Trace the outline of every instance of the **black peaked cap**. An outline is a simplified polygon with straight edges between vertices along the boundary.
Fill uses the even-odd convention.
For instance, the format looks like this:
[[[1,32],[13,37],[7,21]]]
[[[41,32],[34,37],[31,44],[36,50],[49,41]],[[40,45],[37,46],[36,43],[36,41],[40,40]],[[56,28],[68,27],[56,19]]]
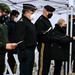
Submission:
[[[23,10],[32,10],[32,11],[37,9],[36,6],[35,6],[31,4],[23,4]]]
[[[55,8],[51,7],[53,6],[47,5],[43,7],[45,8],[45,9],[50,12],[54,12],[55,10]]]

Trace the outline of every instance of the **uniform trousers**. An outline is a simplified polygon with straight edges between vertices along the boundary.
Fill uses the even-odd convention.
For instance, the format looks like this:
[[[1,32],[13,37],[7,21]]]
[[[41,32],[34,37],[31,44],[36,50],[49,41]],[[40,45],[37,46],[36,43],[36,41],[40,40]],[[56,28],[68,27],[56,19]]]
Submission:
[[[14,73],[14,69],[16,62],[14,58],[13,54],[15,54],[15,52],[8,51],[8,62],[10,67],[12,71],[12,73]],[[8,74],[9,74],[8,70],[7,73]]]
[[[51,57],[51,50],[50,52],[51,47],[49,43],[41,43],[43,44],[38,44],[37,46],[39,53],[39,66],[37,67],[39,67],[38,71],[38,75],[48,75],[50,67]]]
[[[20,75],[32,75],[33,68],[34,62],[34,51],[35,47],[30,47],[28,48],[22,49],[18,49],[18,56],[20,63]]]
[[[64,66],[63,67],[64,71],[63,74],[65,75],[66,69],[65,65],[66,67],[66,62],[60,60],[55,60],[55,61],[54,74],[52,75],[61,75],[61,71],[62,63],[64,62]],[[67,60],[67,75],[69,72],[69,62]]]

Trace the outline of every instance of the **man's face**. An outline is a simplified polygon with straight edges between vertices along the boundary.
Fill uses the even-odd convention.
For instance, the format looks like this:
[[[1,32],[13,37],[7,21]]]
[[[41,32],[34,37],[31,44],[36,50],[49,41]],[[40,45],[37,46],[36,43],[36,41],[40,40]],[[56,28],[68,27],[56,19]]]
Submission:
[[[31,16],[34,12],[30,10],[29,10],[27,11],[26,11],[25,15],[29,20]]]
[[[13,19],[18,18],[19,14],[15,14],[17,15],[13,16]]]
[[[47,18],[51,18],[53,14],[53,12],[48,11],[45,9],[44,8]]]
[[[51,12],[47,11],[47,16],[49,14],[53,14],[53,12]]]
[[[53,16],[53,12],[48,12],[47,17],[50,18]]]
[[[4,12],[3,13],[4,16],[8,16],[8,13]]]
[[[18,15],[17,13],[15,17],[18,18],[19,14]]]
[[[4,23],[6,19],[5,20],[5,16],[3,16],[3,12],[1,10],[0,13],[0,23],[4,24],[2,23]]]
[[[16,14],[16,15],[12,17],[15,22],[19,21],[18,20],[18,18],[19,14]]]

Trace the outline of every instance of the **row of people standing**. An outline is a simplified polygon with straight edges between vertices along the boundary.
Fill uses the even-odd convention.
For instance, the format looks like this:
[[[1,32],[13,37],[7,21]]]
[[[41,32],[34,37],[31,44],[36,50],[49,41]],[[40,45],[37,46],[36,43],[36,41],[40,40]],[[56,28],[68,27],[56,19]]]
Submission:
[[[37,8],[34,5],[30,4],[23,4],[23,8],[22,15],[23,13],[22,17],[17,23],[15,31],[16,36],[14,40],[14,41],[9,40],[12,42],[16,42],[15,44],[14,47],[11,47],[11,49],[14,49],[15,47],[17,45],[18,56],[20,63],[20,75],[32,75],[33,66],[34,62],[34,51],[36,46],[36,44],[39,52],[39,66],[38,75],[48,75],[49,70],[50,66],[50,63],[52,59],[56,60],[60,60],[62,65],[62,61],[67,61],[69,56],[68,54],[69,54],[68,48],[69,46],[65,44],[69,43],[68,44],[74,40],[75,40],[75,37],[72,37],[74,38],[68,36],[63,29],[64,26],[66,26],[66,24],[65,20],[61,19],[62,20],[59,20],[54,29],[55,30],[52,30],[53,28],[49,20],[52,16],[54,11],[55,11],[55,8],[52,7],[48,5],[45,6],[43,10],[43,13],[35,23],[35,27],[31,21],[32,14],[34,13]],[[55,65],[54,75],[60,75],[60,72],[56,70],[58,69],[58,67],[61,68],[61,66],[58,65],[60,63],[58,61],[56,65],[56,61],[55,64]],[[65,46],[66,50],[64,52],[64,48]],[[59,74],[55,73],[55,71],[57,72],[59,72]],[[11,27],[8,24],[7,22],[8,27]],[[17,44],[17,42],[20,42],[18,45]],[[16,15],[12,15],[15,16],[16,18]],[[49,29],[50,31],[48,34]],[[11,46],[14,46],[13,45],[11,44]],[[65,55],[65,56],[62,55],[66,54]],[[60,70],[62,69],[59,69],[59,71]],[[58,40],[58,44],[57,42]],[[38,45],[37,43],[38,41]],[[56,57],[55,55],[56,53]],[[52,56],[53,54],[53,58]],[[19,13],[18,14],[19,16]],[[55,48],[56,47],[58,48]],[[64,58],[65,57],[67,58]],[[56,67],[57,65],[57,68]]]
[[[4,63],[5,54],[7,51],[5,52],[6,49],[8,50],[14,50],[11,52],[12,51],[8,51],[8,56],[11,56],[8,58],[8,62],[10,66],[10,67],[12,70],[13,71],[14,63],[12,63],[14,60],[12,54],[12,52],[14,52],[16,46],[17,46],[18,52],[18,56],[20,63],[20,75],[32,75],[33,66],[34,62],[34,52],[37,40],[36,42],[36,31],[34,26],[30,19],[31,19],[31,16],[37,8],[33,5],[31,4],[27,4],[23,5],[23,11],[22,15],[23,14],[21,19],[17,24],[16,26],[15,20],[16,17],[18,17],[19,13],[18,11],[13,11],[10,13],[10,17],[8,21],[5,20],[5,16],[3,14],[4,11],[8,11],[6,10],[6,6],[8,7],[7,9],[9,8],[6,4],[2,3],[0,5],[0,31],[1,29],[0,34],[0,51],[1,49],[0,53],[2,54],[1,56],[2,60],[1,58],[0,69],[1,69],[0,71],[0,75],[3,75],[4,69],[4,65],[5,61]],[[20,45],[19,42],[21,41],[23,41]],[[13,43],[15,40],[16,42],[17,43]],[[7,30],[8,27],[8,31],[4,31]],[[9,43],[8,42],[9,39],[9,42],[10,42],[12,43]],[[7,26],[5,24],[6,22]],[[15,36],[16,33],[16,38]],[[1,50],[3,50],[4,48],[4,51]],[[4,8],[3,6],[4,4]],[[34,42],[33,40],[34,38]],[[5,50],[5,48],[6,46],[6,48]],[[3,55],[2,53],[3,51]],[[12,64],[13,66],[11,66]],[[15,28],[16,27],[16,30]],[[2,35],[3,34],[5,35]],[[13,59],[10,59],[11,58]]]
[[[49,6],[45,6],[43,10],[43,13],[35,23],[35,27],[37,32],[37,39],[38,43],[37,46],[39,53],[39,64],[38,75],[48,75],[50,66],[51,60],[55,60],[54,75],[60,75],[61,73],[61,71],[62,63],[67,61],[68,63],[69,61],[69,46],[70,42],[74,42],[75,38],[75,36],[73,37],[68,36],[70,35],[66,35],[66,26],[67,24],[65,20],[64,19],[60,19],[55,26],[55,28],[53,29],[51,24],[49,20],[52,16],[54,11],[56,10],[54,8]],[[75,51],[73,48],[73,56],[74,58],[74,53]],[[46,33],[49,29],[50,31],[51,32]],[[54,30],[50,30],[50,28],[52,29]],[[73,67],[73,71],[74,73],[74,69]],[[74,48],[74,43],[73,46]],[[65,75],[65,70],[64,73]],[[73,30],[74,32],[74,29]]]
[[[17,30],[16,28],[17,36],[17,42],[20,41],[22,41],[22,43],[18,45],[18,55],[20,63],[20,75],[24,75],[25,74],[29,75],[29,73],[32,74],[32,70],[33,66],[31,66],[31,69],[29,65],[33,65],[34,62],[33,61],[35,60],[31,61],[30,60],[34,58],[34,54],[34,50],[31,51],[31,49],[35,49],[36,43],[38,40],[38,42],[37,46],[39,53],[39,66],[38,75],[48,75],[50,66],[50,63],[52,59],[56,60],[54,57],[57,57],[55,56],[52,58],[52,48],[54,48],[56,42],[56,44],[57,45],[59,45],[57,42],[58,41],[59,43],[63,42],[60,45],[60,49],[58,46],[56,46],[58,48],[53,50],[56,51],[56,53],[60,59],[57,59],[59,58],[56,59],[61,61],[61,57],[62,59],[62,61],[67,61],[69,55],[68,55],[69,53],[68,48],[69,46],[67,45],[66,49],[67,49],[65,53],[65,51],[60,52],[60,51],[59,52],[59,54],[63,52],[63,54],[62,56],[61,54],[61,56],[57,54],[57,49],[58,50],[63,50],[61,49],[66,46],[64,45],[65,46],[61,45],[67,43],[68,43],[68,44],[74,40],[75,40],[75,37],[71,38],[72,37],[67,36],[65,30],[63,33],[63,28],[66,24],[64,20],[64,22],[61,21],[59,25],[59,22],[55,29],[52,31],[50,30],[49,34],[46,34],[46,33],[48,29],[52,29],[52,26],[49,20],[53,14],[53,13],[55,10],[56,9],[48,5],[44,7],[43,12],[43,13],[35,23],[35,25],[36,31],[31,26],[32,22],[31,24],[31,20],[30,18],[33,13],[35,9],[32,7],[36,7],[35,6],[28,4],[24,4],[23,7],[23,14],[22,18],[17,24]],[[37,33],[37,40],[36,42],[35,38],[34,34],[35,34]],[[62,31],[60,31],[56,30],[55,30],[58,26],[60,28],[58,29]],[[66,52],[67,54],[67,57],[66,56],[63,56]],[[55,72],[53,73],[56,75],[58,75]],[[24,25],[25,25],[25,27],[21,26]],[[33,39],[32,41],[32,37],[34,37]],[[59,68],[62,66],[58,66]],[[29,32],[33,31],[32,32],[32,33]],[[32,52],[33,54],[30,53]],[[66,57],[66,59],[64,58],[65,57]],[[56,64],[55,67],[57,66]],[[60,68],[59,71],[61,70]],[[35,47],[34,45],[35,43]],[[31,58],[32,56],[33,58]],[[29,62],[33,62],[31,63]],[[56,68],[55,70],[57,70]],[[60,71],[59,74],[60,75]],[[21,30],[23,31],[20,31]],[[28,72],[29,71],[31,72]]]

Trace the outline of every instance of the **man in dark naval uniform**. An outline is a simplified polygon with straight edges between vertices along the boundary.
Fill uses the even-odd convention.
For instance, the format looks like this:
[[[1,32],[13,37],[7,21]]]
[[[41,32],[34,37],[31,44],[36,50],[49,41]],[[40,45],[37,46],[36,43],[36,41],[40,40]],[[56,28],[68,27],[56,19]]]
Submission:
[[[35,23],[35,25],[37,33],[37,38],[38,42],[37,46],[39,53],[39,66],[38,75],[48,75],[49,70],[50,66],[51,58],[51,42],[49,38],[48,37],[47,33],[51,28],[52,30],[52,26],[50,21],[48,20],[52,17],[54,10],[55,12],[55,8],[52,7],[48,5],[46,5],[45,7],[44,5],[43,13],[37,20]]]
[[[22,20],[18,21],[16,28],[16,42],[18,42],[18,48],[17,46],[18,50],[18,56],[20,63],[20,75],[32,75],[33,66],[34,62],[34,52],[36,45],[37,40],[36,37],[36,31],[34,26],[32,22],[31,23],[31,18],[36,9],[37,9],[34,5],[30,4],[23,4],[23,9],[22,14],[23,14],[21,19]]]

